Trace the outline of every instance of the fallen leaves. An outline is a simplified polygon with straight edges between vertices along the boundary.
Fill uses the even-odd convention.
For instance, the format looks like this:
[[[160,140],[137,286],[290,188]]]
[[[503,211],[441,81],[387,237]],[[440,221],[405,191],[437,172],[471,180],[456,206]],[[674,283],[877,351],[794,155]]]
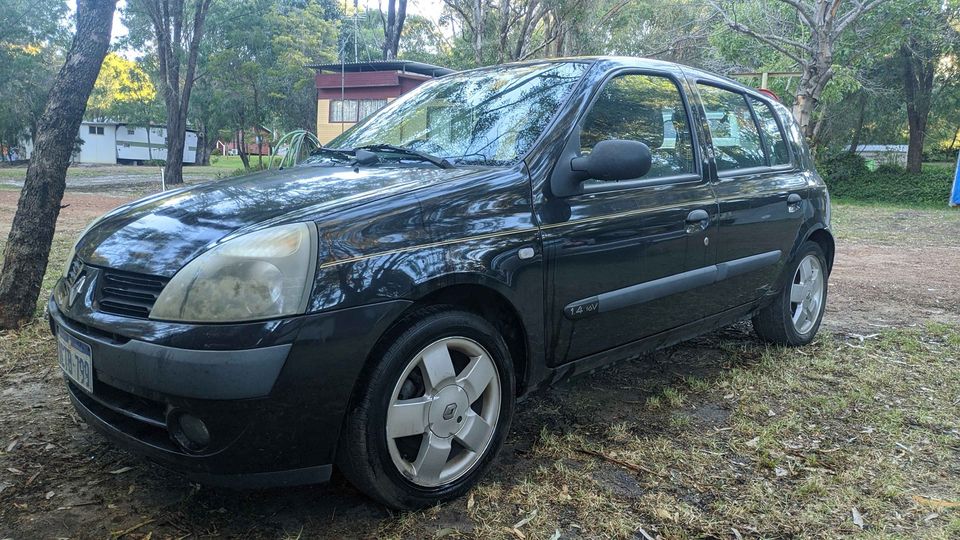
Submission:
[[[952,501],[927,497],[918,495],[913,495],[912,498],[918,504],[938,509],[960,508],[960,501]]]
[[[149,524],[154,522],[156,520],[154,518],[150,518],[134,525],[126,529],[112,532],[110,537],[114,540],[116,540]]]
[[[852,507],[851,511],[853,523],[861,529],[864,529],[865,525],[864,519],[856,507]]]

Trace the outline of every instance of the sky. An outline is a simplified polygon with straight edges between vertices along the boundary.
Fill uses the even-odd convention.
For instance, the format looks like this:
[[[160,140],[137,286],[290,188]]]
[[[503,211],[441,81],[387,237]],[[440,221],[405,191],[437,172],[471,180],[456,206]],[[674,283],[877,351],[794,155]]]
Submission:
[[[408,13],[422,16],[432,20],[437,21],[442,10],[443,0],[408,0],[408,5],[407,9]],[[112,33],[114,42],[128,34],[127,29],[121,20],[121,10],[126,7],[127,0],[118,0],[117,9],[114,14],[113,27]],[[378,0],[359,0],[359,7],[375,10],[380,3]],[[67,4],[70,11],[71,19],[76,8],[76,0],[67,0]],[[132,58],[135,54],[131,52],[120,51],[122,55]],[[352,4],[352,0],[346,0],[345,3]]]

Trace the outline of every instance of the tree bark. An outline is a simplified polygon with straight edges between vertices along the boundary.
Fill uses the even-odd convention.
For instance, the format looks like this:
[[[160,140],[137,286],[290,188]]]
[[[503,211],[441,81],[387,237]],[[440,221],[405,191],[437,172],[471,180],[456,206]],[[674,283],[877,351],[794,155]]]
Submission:
[[[851,154],[856,153],[861,139],[865,120],[866,94],[864,90],[861,90],[859,96],[859,102],[857,122],[851,139],[849,151]]]
[[[844,30],[854,23],[865,13],[873,9],[885,0],[868,0],[844,3],[840,0],[778,0],[795,12],[799,22],[806,29],[807,37],[802,40],[783,35],[776,24],[770,24],[763,28],[745,24],[737,15],[734,2],[727,6],[720,4],[721,0],[709,0],[714,9],[731,29],[757,39],[798,64],[802,71],[793,111],[796,120],[806,138],[812,141],[816,127],[813,117],[824,89],[834,76],[833,63],[834,47]],[[775,23],[777,19],[772,17],[768,20]]]
[[[399,43],[406,16],[407,0],[389,0],[388,5],[388,11],[385,21],[381,11],[381,20],[383,21],[384,33],[384,41],[382,47],[383,59],[388,60],[396,59],[399,49]]]
[[[135,0],[148,16],[154,29],[163,94],[166,107],[167,131],[167,158],[164,169],[165,179],[168,185],[182,184],[183,180],[182,172],[189,100],[196,77],[196,68],[200,46],[203,36],[205,19],[212,0],[196,0],[192,20],[187,27],[184,17],[186,0]]]
[[[901,48],[903,67],[903,83],[907,114],[909,134],[906,170],[913,173],[921,172],[923,158],[922,154],[932,99],[935,65],[937,54],[915,37],[911,37]]]
[[[249,158],[246,150],[245,133],[243,129],[241,129],[236,132],[236,137],[238,153],[244,168],[247,172],[250,170]]]
[[[32,156],[4,252],[3,270],[0,274],[0,328],[15,328],[33,318],[47,263],[65,186],[66,171],[88,99],[109,46],[116,0],[77,0],[76,33],[64,64],[49,93],[45,110],[38,123]]]
[[[473,42],[474,56],[476,66],[483,66],[483,36],[485,29],[484,19],[483,0],[474,0],[473,7],[473,25],[474,31]]]

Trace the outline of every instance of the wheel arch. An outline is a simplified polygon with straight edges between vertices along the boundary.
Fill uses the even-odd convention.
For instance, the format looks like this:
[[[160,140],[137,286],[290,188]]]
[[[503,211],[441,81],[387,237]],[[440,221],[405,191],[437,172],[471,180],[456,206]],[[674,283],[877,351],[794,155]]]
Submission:
[[[827,261],[827,273],[831,274],[835,256],[835,241],[833,235],[826,227],[820,226],[809,231],[804,240],[813,241],[819,245],[825,254]]]
[[[495,325],[505,340],[513,363],[517,397],[522,395],[529,385],[531,373],[530,348],[527,331],[519,312],[498,287],[466,275],[460,275],[458,280],[455,276],[447,276],[424,284],[418,288],[420,295],[390,323],[367,354],[363,366],[353,384],[350,394],[348,410],[353,408],[360,394],[360,386],[373,368],[378,357],[393,337],[397,336],[413,320],[448,306],[456,307],[481,316]],[[338,437],[337,451],[341,450]],[[347,422],[347,414],[342,421]]]
[[[480,315],[495,326],[507,344],[513,363],[517,394],[522,395],[529,381],[530,365],[530,346],[528,329],[518,309],[508,298],[508,292],[503,291],[500,284],[478,279],[469,275],[462,274],[455,277],[449,276],[421,286],[417,300],[402,313],[394,327],[402,327],[405,320],[435,306],[451,306]]]
[[[351,392],[351,403],[356,399],[359,387],[384,347],[413,320],[424,316],[434,309],[440,309],[444,306],[452,306],[481,316],[495,325],[507,344],[513,364],[517,395],[522,395],[528,387],[531,376],[531,348],[528,329],[518,309],[508,298],[509,289],[503,284],[479,275],[463,273],[445,276],[421,283],[411,291],[410,296],[415,300],[394,318],[367,353],[363,366]]]

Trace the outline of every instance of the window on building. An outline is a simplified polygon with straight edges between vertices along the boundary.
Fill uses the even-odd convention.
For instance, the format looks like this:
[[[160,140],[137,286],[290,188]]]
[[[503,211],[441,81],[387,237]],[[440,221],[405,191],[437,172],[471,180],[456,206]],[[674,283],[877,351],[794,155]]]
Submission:
[[[102,126],[88,126],[88,132],[89,134],[98,135],[104,135],[104,127]]]
[[[717,168],[719,172],[765,166],[766,161],[758,128],[744,95],[716,87],[702,84],[698,85],[711,133]]]
[[[607,83],[585,119],[581,132],[581,152],[585,154],[590,152],[595,145],[603,140],[622,139],[642,142],[649,147],[651,154],[651,169],[643,179],[654,179],[680,175],[695,172],[691,133],[688,120],[679,89],[674,82],[663,76],[628,74],[615,77]]]
[[[329,117],[331,123],[349,122],[353,123],[363,119],[386,105],[387,99],[366,99],[354,100],[348,99],[346,100],[332,100],[330,104],[330,113]]]
[[[135,128],[127,128],[127,134],[130,135],[134,135],[135,133]]]

